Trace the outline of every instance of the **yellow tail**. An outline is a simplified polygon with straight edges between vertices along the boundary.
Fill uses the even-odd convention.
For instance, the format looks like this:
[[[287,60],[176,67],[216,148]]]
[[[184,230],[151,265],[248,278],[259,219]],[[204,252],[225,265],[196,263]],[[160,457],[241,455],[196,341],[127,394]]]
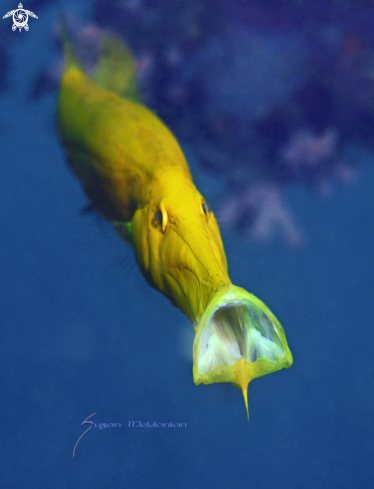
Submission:
[[[111,33],[104,33],[100,42],[98,52],[98,60],[93,74],[89,75],[100,87],[109,92],[136,103],[141,103],[136,80],[136,64],[133,56],[130,50],[123,42],[119,36]],[[68,36],[65,19],[61,19],[60,23],[61,31],[61,37],[64,51],[65,61],[65,71],[71,68],[76,68],[85,73],[85,71],[76,54]]]
[[[105,34],[100,45],[99,58],[93,78],[100,87],[109,92],[136,103],[140,103],[140,96],[138,90],[136,79],[136,67],[134,58],[130,50],[122,41],[120,37],[113,34]]]

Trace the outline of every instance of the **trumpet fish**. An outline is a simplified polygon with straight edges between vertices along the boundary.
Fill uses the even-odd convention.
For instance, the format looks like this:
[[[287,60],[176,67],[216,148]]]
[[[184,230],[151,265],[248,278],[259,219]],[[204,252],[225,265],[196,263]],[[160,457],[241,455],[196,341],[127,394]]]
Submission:
[[[217,221],[205,199],[195,186],[185,157],[174,135],[153,112],[141,104],[135,81],[135,66],[130,51],[114,35],[105,35],[102,40],[97,68],[91,78],[84,73],[69,44],[65,43],[65,65],[59,96],[58,119],[59,136],[64,147],[70,167],[82,184],[90,206],[108,221],[123,239],[133,247],[137,262],[147,282],[163,294],[192,321],[195,333],[193,348],[193,380],[196,385],[228,381],[242,390],[249,420],[247,392],[249,382],[253,379],[292,365],[293,361],[282,326],[266,305],[252,294],[232,283],[229,277],[226,257]]]

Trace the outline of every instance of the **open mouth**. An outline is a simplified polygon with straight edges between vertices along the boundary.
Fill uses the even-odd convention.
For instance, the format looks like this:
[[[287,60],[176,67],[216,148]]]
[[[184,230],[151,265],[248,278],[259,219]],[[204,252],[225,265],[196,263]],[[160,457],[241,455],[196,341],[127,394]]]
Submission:
[[[288,347],[284,331],[280,323],[264,303],[255,296],[236,286],[229,284],[219,291],[210,301],[197,326],[194,344],[194,364],[193,371],[195,384],[219,382],[231,382],[242,389],[244,393],[250,380],[292,365],[292,355]]]
[[[202,372],[207,373],[217,365],[234,365],[241,357],[249,363],[253,363],[260,357],[276,363],[285,353],[273,325],[267,315],[263,311],[258,312],[236,302],[222,306],[216,310],[211,319],[207,323],[202,334],[198,366]]]

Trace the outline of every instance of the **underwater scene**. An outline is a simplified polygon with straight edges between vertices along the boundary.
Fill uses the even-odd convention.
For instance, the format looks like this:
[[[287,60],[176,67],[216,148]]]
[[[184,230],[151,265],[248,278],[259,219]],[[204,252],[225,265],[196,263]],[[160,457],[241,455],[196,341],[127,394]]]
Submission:
[[[0,26],[0,83],[1,361],[1,488],[175,488],[179,489],[374,488],[374,2],[370,0],[49,0],[3,1]]]

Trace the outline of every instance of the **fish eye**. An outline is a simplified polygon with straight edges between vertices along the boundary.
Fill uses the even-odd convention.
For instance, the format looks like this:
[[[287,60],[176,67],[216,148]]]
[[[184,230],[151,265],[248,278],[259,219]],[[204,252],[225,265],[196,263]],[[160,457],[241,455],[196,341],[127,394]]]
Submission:
[[[163,205],[161,203],[160,209],[157,210],[154,217],[154,220],[156,224],[161,230],[164,234],[166,227],[168,223],[168,215]]]
[[[208,204],[209,203],[203,202],[202,205],[202,209],[205,215],[206,215],[207,221],[209,221],[210,213],[210,208]]]
[[[162,223],[162,214],[160,210],[158,210],[155,214],[155,220],[161,227]]]

